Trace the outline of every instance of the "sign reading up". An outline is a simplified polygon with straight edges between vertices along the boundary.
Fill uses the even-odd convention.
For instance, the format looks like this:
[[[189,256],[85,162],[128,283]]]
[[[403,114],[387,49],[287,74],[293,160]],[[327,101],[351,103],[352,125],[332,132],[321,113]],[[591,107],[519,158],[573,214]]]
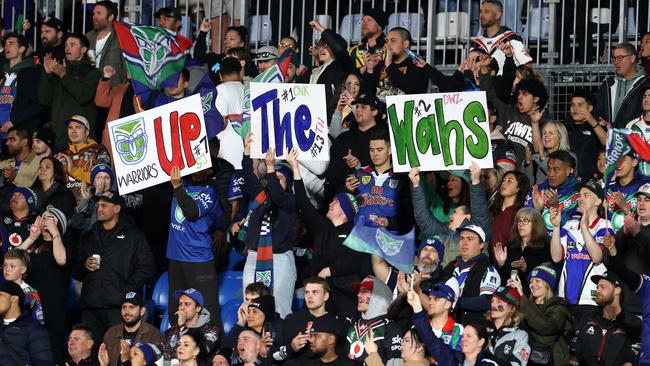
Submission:
[[[189,97],[149,110],[110,122],[108,127],[118,189],[120,194],[126,194],[165,182],[169,182],[172,167],[177,166],[181,168],[181,175],[184,176],[211,167],[211,162],[200,95],[196,94]]]
[[[393,168],[394,172],[408,172],[411,167],[419,167],[423,171],[467,169],[474,161],[482,168],[493,168],[487,106],[485,92],[476,92],[399,95],[386,97],[388,121],[390,128],[391,145]]]
[[[251,147],[251,158],[263,158],[270,147],[275,149],[276,158],[284,158],[285,153],[295,147],[298,152],[297,160],[329,160],[328,128],[324,85],[320,84],[251,83],[250,87],[251,101],[251,131],[253,135],[253,143]]]

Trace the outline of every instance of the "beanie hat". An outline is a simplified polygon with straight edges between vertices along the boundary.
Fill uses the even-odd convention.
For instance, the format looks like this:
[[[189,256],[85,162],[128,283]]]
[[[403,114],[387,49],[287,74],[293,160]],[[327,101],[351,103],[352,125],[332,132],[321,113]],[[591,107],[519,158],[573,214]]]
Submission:
[[[90,185],[94,184],[95,177],[100,173],[103,172],[108,174],[111,180],[111,186],[115,184],[115,175],[112,169],[107,164],[99,163],[101,164],[97,164],[92,168],[90,178]]]
[[[162,353],[160,351],[155,345],[148,343],[141,343],[139,342],[134,345],[134,347],[138,348],[143,352],[145,361],[147,366],[154,366],[158,360],[162,357]]]
[[[355,217],[358,212],[359,208],[356,198],[352,194],[342,192],[335,195],[334,199],[338,200],[340,206],[348,220],[348,221],[352,221]]]
[[[54,135],[53,131],[49,128],[43,128],[40,129],[34,133],[33,138],[36,139],[43,141],[45,144],[51,148],[55,148],[54,139]]]
[[[368,16],[374,19],[380,27],[382,29],[384,29],[388,24],[388,15],[380,8],[369,8],[364,11],[364,16]]]
[[[253,300],[252,299],[248,306],[257,308],[264,313],[265,317],[265,322],[270,322],[273,320],[275,313],[275,308],[274,297],[271,295],[263,295]]]
[[[275,168],[276,172],[282,174],[285,178],[287,182],[287,186],[289,187],[293,187],[293,173],[291,169],[291,168],[284,164],[277,164]]]
[[[49,205],[45,212],[48,212],[55,216],[61,228],[61,235],[65,234],[67,227],[67,219],[65,214],[60,210],[59,209]]]
[[[432,247],[437,251],[439,259],[439,262],[443,262],[444,258],[445,250],[444,244],[439,240],[436,238],[428,238],[424,240],[420,243],[420,244],[417,251],[418,256],[419,256],[421,252],[426,246],[430,246]]]
[[[531,278],[538,278],[542,280],[548,284],[551,289],[555,288],[557,280],[557,274],[555,270],[545,265],[541,265],[534,268],[530,273],[528,277],[529,282]]]
[[[38,197],[37,195],[32,189],[24,187],[16,187],[12,193],[19,193],[23,195],[27,203],[29,211],[29,214],[33,214],[35,212],[36,208],[38,205]]]

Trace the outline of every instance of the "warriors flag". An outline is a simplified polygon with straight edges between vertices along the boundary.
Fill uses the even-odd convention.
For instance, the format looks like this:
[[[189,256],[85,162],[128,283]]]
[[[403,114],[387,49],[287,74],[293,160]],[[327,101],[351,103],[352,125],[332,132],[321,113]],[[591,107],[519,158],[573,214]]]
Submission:
[[[632,151],[637,154],[640,160],[650,161],[650,145],[646,142],[641,134],[630,129],[609,129],[608,134],[606,153],[606,166],[604,176],[605,187],[607,187],[622,158]]]
[[[190,40],[180,35],[160,27],[144,26],[136,26],[119,22],[113,22],[124,58],[126,62],[135,94],[147,98],[149,93],[153,90],[159,90],[165,87],[174,87],[178,85],[178,79],[185,63],[185,55],[192,45]]]

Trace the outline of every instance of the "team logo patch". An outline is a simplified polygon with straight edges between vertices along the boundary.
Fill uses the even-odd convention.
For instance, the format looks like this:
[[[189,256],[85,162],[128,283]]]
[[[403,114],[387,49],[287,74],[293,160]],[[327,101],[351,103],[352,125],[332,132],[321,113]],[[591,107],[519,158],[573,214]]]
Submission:
[[[138,119],[127,121],[110,127],[113,135],[117,152],[122,162],[127,165],[134,165],[144,160],[147,150],[147,144],[148,136],[147,136],[143,118],[138,118]]]
[[[389,182],[389,187],[392,189],[396,189],[398,186],[399,182],[397,180],[391,179]]]
[[[9,243],[13,246],[18,246],[22,244],[23,242],[22,237],[16,233],[12,233],[9,237]]]
[[[361,179],[361,183],[365,185],[369,184],[371,180],[371,177],[369,176],[363,176]]]

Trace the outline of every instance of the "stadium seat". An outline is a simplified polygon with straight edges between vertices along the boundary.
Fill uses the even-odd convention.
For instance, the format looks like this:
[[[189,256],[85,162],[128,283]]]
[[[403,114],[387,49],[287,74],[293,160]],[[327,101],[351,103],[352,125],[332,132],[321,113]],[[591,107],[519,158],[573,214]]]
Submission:
[[[469,15],[465,12],[444,12],[436,14],[436,21],[437,27],[436,36],[436,40],[440,41],[447,40],[454,40],[456,39],[465,40],[469,39],[469,30],[468,25]]]
[[[299,288],[295,289],[294,293],[294,297],[292,305],[292,311],[295,312],[301,309],[304,305],[304,287]]]
[[[269,15],[256,15],[249,17],[249,44],[267,43],[271,41],[272,35],[272,25],[271,20]]]
[[[412,38],[416,39],[424,35],[425,31],[425,18],[423,14],[419,13],[394,13],[389,16],[388,25],[387,29],[391,29],[395,27],[401,27],[407,29],[411,34]]]
[[[326,15],[316,15],[315,19],[325,28],[327,29],[331,29],[332,25],[332,20],[331,16],[324,14]],[[321,32],[320,32],[315,29],[313,29],[313,31],[312,40],[315,42],[320,39],[321,35]]]
[[[347,41],[353,43],[359,42],[361,39],[361,30],[362,14],[348,14],[343,17],[338,33]]]
[[[74,279],[73,281],[71,278],[68,290],[67,309],[67,313],[70,314],[76,314],[78,310],[78,305],[79,301],[78,300],[74,283]]]
[[[227,302],[220,308],[224,334],[228,334],[237,321],[238,317],[237,315],[239,307],[242,303],[242,298],[234,299]]]
[[[228,259],[228,263],[226,267],[226,271],[231,271],[242,270],[244,265],[245,259],[246,257],[241,254],[233,248],[229,251]]]
[[[163,333],[170,327],[169,318],[168,309],[165,309],[160,325],[160,327],[159,329],[161,333]]]
[[[526,39],[531,40],[537,40],[539,39],[544,40],[548,39],[549,12],[549,8],[545,7],[543,8],[533,8],[530,10],[529,17],[530,21],[527,24],[525,33]]]
[[[218,286],[219,302],[220,306],[224,306],[228,302],[232,300],[236,299],[241,301],[243,299],[242,288],[242,284],[243,272],[239,271],[226,271],[218,276],[217,280],[218,282]]]
[[[167,309],[168,305],[168,295],[169,287],[168,272],[164,272],[157,281],[153,289],[152,294],[152,299],[156,305],[156,309],[163,311]]]

